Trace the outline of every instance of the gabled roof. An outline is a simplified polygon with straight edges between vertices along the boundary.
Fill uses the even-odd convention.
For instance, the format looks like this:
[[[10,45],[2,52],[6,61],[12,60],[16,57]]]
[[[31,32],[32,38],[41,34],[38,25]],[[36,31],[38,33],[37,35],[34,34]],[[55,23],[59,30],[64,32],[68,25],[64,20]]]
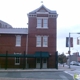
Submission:
[[[47,8],[43,5],[38,8],[30,12],[29,14],[36,14],[34,13],[38,12],[38,10],[42,8],[42,7],[46,9],[47,11],[48,12],[52,14],[56,13],[54,14],[58,13],[57,12],[49,9]]]
[[[0,28],[0,34],[28,34],[28,29],[26,28]]]
[[[1,20],[0,21],[1,25],[0,28],[11,28],[13,27],[9,24]],[[6,25],[7,25],[7,26],[6,27]]]

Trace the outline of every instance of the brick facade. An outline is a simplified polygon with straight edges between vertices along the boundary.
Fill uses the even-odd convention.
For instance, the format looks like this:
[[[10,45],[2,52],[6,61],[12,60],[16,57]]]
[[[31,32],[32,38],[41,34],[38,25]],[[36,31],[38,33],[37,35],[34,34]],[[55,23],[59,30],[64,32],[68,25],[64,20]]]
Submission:
[[[35,13],[35,10],[29,13],[28,16],[28,34],[20,34],[18,35],[21,35],[21,45],[20,47],[16,47],[15,45],[16,41],[16,37],[14,37],[19,34],[16,34],[0,34],[0,53],[4,53],[2,54],[6,53],[7,50],[9,54],[20,53],[22,53],[23,54],[25,50],[26,54],[33,54],[37,51],[45,52],[49,52],[50,57],[46,59],[47,61],[47,68],[55,68],[56,61],[55,60],[55,54],[57,46],[56,47],[57,42],[56,44],[57,38],[57,24],[56,26],[57,20],[56,21],[57,16],[57,12],[56,14],[54,10],[54,13],[49,10],[42,5]],[[46,36],[44,35],[48,36],[48,47],[36,47],[36,37],[37,35]],[[36,28],[37,26],[37,17],[43,17],[43,18],[47,17],[48,19],[48,28],[46,29],[40,29]],[[20,59],[20,65],[14,65],[15,61],[15,59],[13,58],[8,58],[8,68],[22,68],[23,66],[23,58]],[[36,62],[36,58],[27,58],[26,62],[25,63],[28,68],[36,68],[37,63]],[[0,58],[0,66],[3,67],[4,67],[5,63],[5,58]],[[45,11],[44,13],[42,12],[41,11],[41,10]],[[1,62],[2,61],[4,62]]]

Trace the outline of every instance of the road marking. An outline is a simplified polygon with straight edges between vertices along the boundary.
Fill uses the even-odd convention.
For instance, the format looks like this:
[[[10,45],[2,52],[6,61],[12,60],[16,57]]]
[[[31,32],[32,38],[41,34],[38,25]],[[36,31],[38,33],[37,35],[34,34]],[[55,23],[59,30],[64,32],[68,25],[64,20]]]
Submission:
[[[74,79],[74,75],[69,73],[70,72],[64,71],[66,73],[72,76],[73,80]]]
[[[68,80],[68,78],[67,77],[63,75],[58,75],[64,80]]]

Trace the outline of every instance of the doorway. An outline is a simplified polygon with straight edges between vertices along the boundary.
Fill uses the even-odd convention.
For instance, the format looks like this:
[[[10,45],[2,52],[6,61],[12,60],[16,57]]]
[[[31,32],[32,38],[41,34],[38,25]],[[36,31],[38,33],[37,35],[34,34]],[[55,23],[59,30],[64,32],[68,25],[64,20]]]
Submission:
[[[47,58],[43,58],[42,61],[42,68],[45,69],[47,68]]]

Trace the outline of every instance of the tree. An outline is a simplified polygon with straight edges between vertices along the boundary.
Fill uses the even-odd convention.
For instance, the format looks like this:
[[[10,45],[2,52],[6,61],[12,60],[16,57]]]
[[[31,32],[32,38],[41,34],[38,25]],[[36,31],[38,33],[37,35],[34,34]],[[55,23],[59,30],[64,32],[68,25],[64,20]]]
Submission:
[[[67,58],[65,54],[63,52],[62,54],[58,55],[58,62],[62,64],[63,64],[63,68],[64,66],[64,62],[65,64],[67,62]]]

